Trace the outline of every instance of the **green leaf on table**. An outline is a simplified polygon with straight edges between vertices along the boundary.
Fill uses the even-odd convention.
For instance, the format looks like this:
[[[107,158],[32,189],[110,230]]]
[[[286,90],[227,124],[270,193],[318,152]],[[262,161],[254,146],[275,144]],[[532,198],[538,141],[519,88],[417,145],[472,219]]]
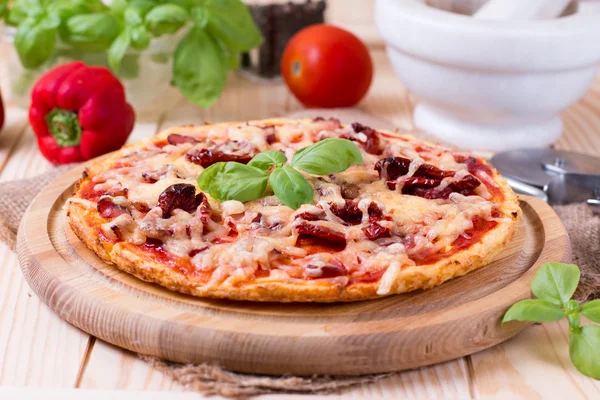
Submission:
[[[94,52],[104,51],[110,47],[112,43],[119,34],[120,29],[118,20],[112,15],[107,13],[96,13],[94,14],[86,14],[74,15],[61,25],[59,32],[62,40],[75,48],[87,51]]]
[[[596,379],[600,379],[600,326],[594,325],[590,325],[575,329],[570,330],[570,339],[569,350],[571,361],[580,372],[585,375]]]
[[[539,322],[547,322],[558,321],[566,316],[566,312],[557,305],[545,300],[539,299],[526,299],[518,302],[511,306],[505,314],[502,323],[513,320]]]
[[[567,317],[570,327],[574,329],[580,327],[580,306],[577,301],[572,299],[563,305],[565,310],[567,314]]]
[[[14,44],[22,64],[26,69],[34,69],[39,67],[47,61],[53,55],[56,45],[56,40],[57,28],[60,22],[56,17],[44,14],[45,15],[34,17],[29,17],[18,26]]]
[[[581,320],[580,315],[579,313],[576,313],[572,314],[567,314],[567,318],[569,325],[572,328],[570,329],[575,329],[579,327],[580,325]]]
[[[220,162],[212,165],[203,171],[197,179],[198,184],[201,190],[209,194],[218,201],[233,200],[237,200],[243,202],[254,200],[260,197],[264,192],[267,186],[268,176],[264,171],[254,167],[235,162]]]
[[[253,157],[251,161],[247,164],[260,169],[264,171],[268,171],[272,166],[276,166],[279,164],[283,164],[287,162],[287,158],[283,152],[276,150],[267,150],[269,151],[262,152]]]
[[[174,4],[163,4],[152,9],[145,17],[145,24],[148,30],[155,36],[159,36],[165,34],[172,34],[179,30],[190,18],[190,16],[184,7]]]
[[[590,301],[582,304],[580,310],[581,314],[593,322],[600,323],[600,299],[595,299],[597,300]]]
[[[263,42],[263,38],[254,21],[246,5],[241,0],[206,0],[201,4],[208,14],[207,29],[211,35],[217,37],[224,42],[227,47],[238,52],[242,52],[247,51],[259,45]]]
[[[269,177],[269,183],[276,197],[285,205],[294,209],[298,209],[301,205],[312,203],[314,194],[312,185],[305,179],[303,175],[290,166],[286,165],[274,170]]]
[[[317,175],[324,175],[338,173],[344,171],[353,165],[358,165],[363,163],[362,156],[357,146],[349,140],[337,138],[328,138],[311,145],[303,148],[296,152],[292,159],[291,165],[306,172]]]
[[[174,54],[173,73],[173,84],[178,87],[185,97],[192,103],[202,107],[208,107],[216,102],[225,87],[228,72],[227,61],[227,55],[214,39],[202,30],[194,27],[179,43]]]
[[[531,283],[531,290],[536,297],[546,300],[558,305],[563,305],[567,303],[574,293],[579,282],[580,277],[580,273],[579,269],[576,265],[552,262],[548,262],[541,266]]]

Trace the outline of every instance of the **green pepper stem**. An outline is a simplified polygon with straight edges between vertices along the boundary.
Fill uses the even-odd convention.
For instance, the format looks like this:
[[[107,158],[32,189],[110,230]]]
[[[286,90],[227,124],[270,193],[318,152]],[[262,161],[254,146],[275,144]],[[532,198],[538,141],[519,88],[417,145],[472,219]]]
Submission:
[[[59,108],[54,108],[51,112],[47,114],[45,118],[51,135],[53,136],[60,147],[67,147],[76,146],[80,144],[82,129],[78,119],[77,113]]]

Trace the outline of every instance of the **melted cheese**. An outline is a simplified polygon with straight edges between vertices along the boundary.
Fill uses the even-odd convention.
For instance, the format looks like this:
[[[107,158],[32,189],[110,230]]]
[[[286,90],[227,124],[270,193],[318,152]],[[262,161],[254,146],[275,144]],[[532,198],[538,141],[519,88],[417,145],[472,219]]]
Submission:
[[[365,165],[355,166],[333,176],[318,177],[301,172],[314,188],[314,204],[305,204],[295,211],[285,206],[273,195],[244,203],[233,200],[220,203],[207,195],[213,215],[175,209],[169,219],[163,218],[162,211],[157,205],[160,194],[171,185],[185,183],[197,186],[195,179],[203,171],[202,167],[188,161],[184,155],[192,149],[205,148],[211,143],[233,140],[250,142],[261,150],[272,148],[283,151],[290,160],[296,150],[310,144],[318,138],[337,137],[347,128],[336,129],[329,120],[303,125],[293,123],[275,128],[278,142],[268,146],[263,128],[246,124],[227,127],[210,127],[205,135],[206,139],[196,144],[166,145],[162,149],[147,140],[143,147],[124,151],[122,167],[104,171],[93,178],[94,189],[104,193],[117,186],[128,189],[126,196],[110,197],[114,203],[130,210],[131,214],[123,214],[103,224],[101,228],[106,237],[143,245],[147,237],[160,240],[165,250],[177,257],[189,260],[192,267],[200,271],[213,271],[209,285],[217,285],[226,281],[233,284],[252,279],[258,269],[271,270],[268,279],[292,281],[299,276],[318,279],[323,269],[333,260],[344,265],[350,276],[384,270],[377,293],[385,294],[392,290],[396,277],[405,268],[417,268],[413,258],[418,254],[448,250],[459,236],[473,227],[473,217],[494,220],[492,215],[497,205],[490,201],[491,195],[483,184],[476,189],[477,196],[463,196],[454,192],[445,200],[430,200],[401,193],[402,180],[413,175],[426,161],[444,170],[456,171],[455,175],[444,179],[435,190],[442,190],[452,183],[469,175],[465,164],[456,162],[451,152],[430,145],[417,152],[415,143],[409,140],[382,140],[385,146],[384,155],[376,156],[362,152]],[[310,224],[316,229],[330,230],[346,239],[346,247],[334,253],[326,251],[312,254],[298,245],[298,228],[299,224]],[[408,175],[399,179],[396,190],[390,190],[374,169],[373,163],[388,155],[411,157]],[[359,221],[346,222],[332,211],[332,205],[344,206],[343,189],[350,185],[358,189],[354,203],[363,216]],[[387,218],[376,221],[380,227],[389,229],[390,235],[380,240],[368,240],[365,231],[372,223],[368,210],[373,203]],[[484,171],[477,171],[477,177],[487,183],[496,184]],[[347,275],[330,279],[334,284],[345,285],[349,280]],[[145,203],[150,209],[149,213],[131,208],[134,203]],[[90,209],[97,205],[84,199],[71,199]],[[142,178],[144,173],[159,177],[156,183],[148,183]],[[318,220],[298,218],[304,213],[319,215]],[[310,271],[304,267],[310,263]]]
[[[384,295],[389,293],[395,281],[401,270],[401,264],[398,262],[392,262],[385,272],[381,279],[377,292],[378,295]]]

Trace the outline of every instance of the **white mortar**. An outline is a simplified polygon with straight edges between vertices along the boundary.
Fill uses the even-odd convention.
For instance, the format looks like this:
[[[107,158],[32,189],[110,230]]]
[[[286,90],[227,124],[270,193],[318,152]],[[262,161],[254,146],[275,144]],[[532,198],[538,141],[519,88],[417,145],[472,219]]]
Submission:
[[[559,139],[562,129],[559,113],[584,95],[596,75],[600,61],[600,15],[597,7],[581,7],[578,13],[561,18],[529,21],[498,21],[478,20],[469,16],[440,10],[426,5],[424,0],[377,0],[375,15],[376,23],[387,45],[388,54],[399,78],[419,100],[414,115],[415,126],[447,142],[463,147],[497,151],[515,148],[546,146]]]

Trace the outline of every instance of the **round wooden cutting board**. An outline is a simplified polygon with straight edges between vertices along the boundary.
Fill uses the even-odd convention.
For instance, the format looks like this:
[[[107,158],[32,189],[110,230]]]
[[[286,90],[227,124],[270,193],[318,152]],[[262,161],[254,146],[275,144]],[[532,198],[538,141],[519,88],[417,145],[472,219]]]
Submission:
[[[529,283],[540,265],[548,261],[570,261],[570,245],[566,232],[557,216],[547,204],[536,198],[524,197],[521,204],[525,215],[516,237],[491,264],[428,291],[418,291],[371,301],[331,304],[286,304],[241,302],[201,299],[169,291],[156,285],[144,282],[103,262],[77,239],[66,223],[65,202],[72,192],[73,184],[83,171],[83,165],[69,172],[48,186],[34,201],[21,222],[17,248],[21,267],[29,284],[48,306],[69,323],[103,340],[139,353],[153,355],[179,362],[212,362],[236,371],[266,374],[298,374],[358,375],[408,369],[445,361],[474,353],[508,339],[526,327],[527,323],[513,322],[501,325],[501,317],[513,302],[530,297]]]

